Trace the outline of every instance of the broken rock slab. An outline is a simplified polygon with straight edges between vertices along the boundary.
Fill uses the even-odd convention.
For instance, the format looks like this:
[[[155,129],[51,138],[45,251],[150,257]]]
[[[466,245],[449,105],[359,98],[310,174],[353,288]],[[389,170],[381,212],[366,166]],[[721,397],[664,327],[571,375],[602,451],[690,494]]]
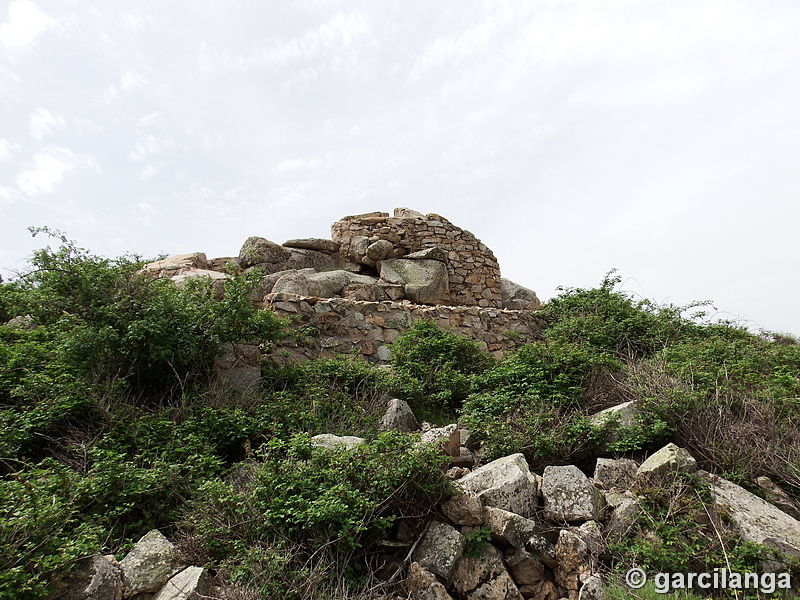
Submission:
[[[435,521],[431,523],[413,554],[413,560],[425,569],[438,576],[449,583],[452,579],[457,562],[461,558],[466,542],[466,538],[452,526],[446,523]]]
[[[300,239],[294,239],[286,241],[282,245],[288,248],[305,249],[332,254],[338,252],[339,248],[339,244],[329,239],[313,238],[304,238]]]
[[[601,518],[606,505],[603,495],[581,471],[574,465],[565,466],[549,466],[544,469],[542,491],[545,503],[545,514],[548,519],[556,521],[579,521],[596,520]]]
[[[313,446],[320,447],[332,450],[350,450],[360,445],[365,443],[364,438],[353,436],[337,436],[333,434],[320,434],[312,437],[310,441]]]
[[[800,522],[778,508],[730,481],[701,471],[701,476],[710,483],[712,496],[717,508],[725,512],[730,518],[734,526],[745,541],[758,543],[793,557],[800,557]]]
[[[485,524],[491,531],[493,539],[500,544],[520,549],[524,549],[532,537],[536,535],[538,527],[535,521],[509,511],[486,505],[483,510],[483,520]]]
[[[523,455],[519,453],[498,459],[480,467],[458,480],[454,484],[463,491],[477,495],[485,506],[491,506],[512,512],[525,517],[533,516],[536,508],[538,492],[537,480],[531,472]]]
[[[206,592],[208,586],[206,573],[203,568],[195,566],[189,566],[172,577],[156,594],[152,600],[193,600]]]
[[[127,598],[139,593],[155,593],[174,575],[186,567],[182,562],[179,550],[157,530],[152,530],[141,538],[119,564],[122,571],[123,596]]]
[[[403,285],[405,297],[412,302],[418,304],[447,304],[449,300],[449,290],[447,269],[444,263],[437,260],[425,259],[389,259],[380,262],[380,275],[382,280],[388,283]]]
[[[634,461],[630,459],[618,459],[598,458],[595,469],[593,479],[597,482],[601,484],[604,489],[609,490],[628,490],[635,480],[638,468],[638,464]]]
[[[508,279],[501,278],[501,298],[502,308],[513,310],[532,310],[540,306],[540,302],[535,292]]]
[[[690,473],[697,470],[697,464],[695,459],[684,449],[679,447],[672,443],[671,442],[653,454],[643,463],[639,467],[637,471],[637,478],[648,477],[656,477],[670,473]]]
[[[122,600],[123,587],[120,568],[105,557],[98,553],[79,561],[71,571],[67,578],[64,592],[58,597],[64,600]]]
[[[424,568],[418,562],[413,562],[410,566],[404,584],[405,588],[409,592],[411,600],[452,600],[445,587],[436,577],[436,576]]]

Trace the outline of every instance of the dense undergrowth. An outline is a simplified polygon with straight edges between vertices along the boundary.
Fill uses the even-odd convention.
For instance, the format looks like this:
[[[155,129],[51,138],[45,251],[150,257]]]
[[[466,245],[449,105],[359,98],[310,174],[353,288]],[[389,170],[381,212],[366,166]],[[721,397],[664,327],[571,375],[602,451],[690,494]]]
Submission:
[[[123,554],[137,538],[154,527],[176,540],[193,560],[213,568],[220,581],[244,585],[258,598],[352,598],[371,585],[375,541],[402,521],[424,519],[450,491],[437,452],[415,446],[408,436],[376,430],[388,394],[408,400],[417,414],[441,424],[458,419],[482,440],[486,461],[513,452],[524,452],[534,470],[599,454],[620,456],[673,441],[689,450],[706,468],[748,486],[755,476],[767,475],[796,497],[800,494],[800,348],[792,336],[756,335],[731,323],[707,323],[700,304],[687,307],[658,306],[615,291],[620,279],[609,273],[597,289],[567,289],[540,310],[544,338],[497,359],[474,342],[418,321],[394,343],[391,372],[349,356],[282,367],[264,365],[260,392],[246,395],[211,382],[211,362],[226,341],[268,343],[288,333],[287,323],[253,307],[250,295],[260,276],[257,272],[230,278],[221,299],[201,280],[181,287],[137,273],[143,262],[136,256],[110,260],[92,255],[61,236],[59,248],[37,251],[28,272],[0,287],[0,324],[20,315],[17,324],[0,327],[0,598],[42,598],[57,591],[62,576],[77,559],[99,550]],[[616,548],[618,566],[636,562],[657,570],[677,559],[641,536]],[[635,427],[593,426],[588,416],[603,408],[635,398],[643,411]],[[364,436],[369,443],[350,453],[333,453],[310,446],[309,436],[324,432]],[[708,538],[700,536],[679,549],[712,565],[726,549],[697,550]],[[731,555],[746,560],[751,549],[743,546]]]

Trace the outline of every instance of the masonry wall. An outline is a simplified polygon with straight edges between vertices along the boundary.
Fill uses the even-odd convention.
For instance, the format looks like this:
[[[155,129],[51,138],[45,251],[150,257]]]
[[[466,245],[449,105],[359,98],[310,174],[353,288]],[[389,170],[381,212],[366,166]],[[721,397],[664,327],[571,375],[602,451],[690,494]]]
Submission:
[[[440,247],[447,253],[448,261],[447,265],[450,293],[450,305],[457,306],[501,307],[501,286],[499,265],[493,253],[470,232],[460,229],[444,218],[435,214],[422,215],[406,209],[397,209],[391,218],[388,213],[372,213],[364,215],[345,217],[332,225],[332,239],[340,245],[340,254],[345,260],[350,259],[352,270],[359,270],[358,256],[366,238],[371,241],[380,239],[390,241],[394,247],[388,258],[398,258],[410,253],[433,247]]]
[[[371,361],[387,361],[390,356],[389,344],[416,321],[422,319],[435,321],[438,325],[482,343],[490,351],[497,355],[540,337],[542,325],[532,311],[519,311],[480,307],[432,306],[415,305],[407,301],[389,301],[379,302],[357,301],[344,298],[310,298],[287,294],[270,294],[265,298],[266,307],[282,317],[291,317],[296,328],[312,328],[314,334],[299,342],[288,341],[277,344],[270,357],[277,362],[303,360],[356,351]]]

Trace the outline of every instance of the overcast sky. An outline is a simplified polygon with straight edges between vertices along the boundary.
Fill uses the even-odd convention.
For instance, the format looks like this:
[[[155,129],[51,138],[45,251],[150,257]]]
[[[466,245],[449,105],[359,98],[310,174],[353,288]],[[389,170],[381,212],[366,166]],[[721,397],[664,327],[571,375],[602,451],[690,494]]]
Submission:
[[[627,290],[662,303],[713,300],[719,315],[750,326],[800,334],[797,230],[800,213],[800,1],[570,0],[553,1],[195,0],[14,0],[0,2],[0,271],[6,278],[49,240],[31,237],[26,227],[50,225],[99,255],[206,252],[209,257],[236,255],[246,237],[257,234],[279,243],[296,237],[330,237],[330,224],[342,216],[403,207],[440,214],[476,235],[495,252],[505,276],[535,290],[543,300],[555,295],[557,286],[596,286],[609,269],[618,268]]]

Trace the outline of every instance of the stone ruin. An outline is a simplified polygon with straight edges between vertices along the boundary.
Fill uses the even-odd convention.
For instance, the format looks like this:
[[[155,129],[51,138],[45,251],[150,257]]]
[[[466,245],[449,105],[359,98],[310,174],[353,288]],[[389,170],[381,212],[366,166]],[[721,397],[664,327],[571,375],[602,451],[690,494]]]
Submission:
[[[499,265],[492,251],[468,231],[459,228],[443,217],[398,207],[392,214],[377,212],[343,218],[332,225],[331,239],[310,238],[289,240],[280,245],[257,235],[246,240],[237,256],[208,259],[202,252],[178,255],[146,265],[145,270],[182,284],[192,277],[210,277],[219,295],[231,273],[260,269],[264,274],[252,297],[256,305],[292,319],[294,325],[317,333],[312,340],[281,342],[270,355],[277,362],[322,357],[357,351],[367,359],[381,362],[390,359],[389,344],[416,320],[428,319],[477,341],[496,354],[514,348],[517,344],[537,338],[542,327],[532,311],[540,304],[535,292],[501,277]],[[234,356],[248,353],[240,348],[230,348],[228,354]],[[258,362],[249,356],[246,363]]]

